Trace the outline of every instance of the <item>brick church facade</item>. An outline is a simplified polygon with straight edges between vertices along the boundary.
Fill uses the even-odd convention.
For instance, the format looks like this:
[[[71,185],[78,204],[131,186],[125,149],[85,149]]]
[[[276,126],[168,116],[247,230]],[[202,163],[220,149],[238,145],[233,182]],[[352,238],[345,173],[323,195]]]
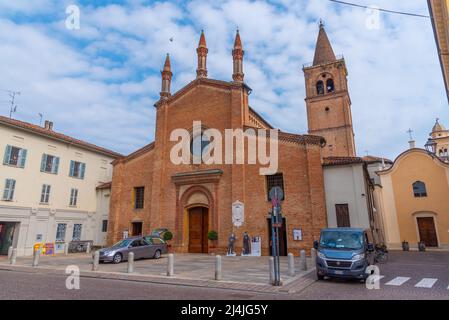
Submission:
[[[285,195],[282,204],[282,213],[285,218],[281,234],[281,253],[293,252],[296,256],[301,249],[310,249],[319,236],[320,229],[327,225],[322,163],[323,156],[354,156],[355,152],[350,111],[350,101],[347,89],[345,64],[343,59],[336,59],[323,27],[320,27],[314,64],[304,69],[306,79],[307,105],[310,134],[300,135],[278,131],[278,166],[276,174],[260,175],[261,164],[174,164],[170,157],[171,151],[176,142],[170,140],[170,133],[179,128],[192,132],[192,121],[201,121],[203,128],[214,128],[223,133],[226,129],[243,129],[254,128],[268,131],[274,128],[250,106],[249,97],[251,90],[244,82],[244,52],[238,30],[232,52],[233,70],[232,81],[215,80],[207,78],[207,49],[205,37],[202,32],[197,50],[198,56],[197,78],[175,93],[170,92],[172,73],[168,54],[162,73],[162,88],[159,101],[155,104],[156,112],[155,141],[127,156],[114,161],[108,241],[109,245],[122,238],[125,231],[130,235],[149,234],[154,228],[168,228],[174,236],[170,242],[175,252],[225,253],[230,233],[236,233],[236,252],[241,253],[243,233],[247,231],[249,235],[261,237],[262,254],[269,255],[270,235],[269,211],[272,207],[267,195],[272,186],[282,186]],[[238,227],[233,223],[232,206],[236,201],[244,205],[243,224]],[[218,232],[218,242],[207,240],[207,232],[212,230]],[[296,241],[293,237],[293,230],[302,230],[302,239]],[[332,148],[326,147],[326,140],[331,141]]]

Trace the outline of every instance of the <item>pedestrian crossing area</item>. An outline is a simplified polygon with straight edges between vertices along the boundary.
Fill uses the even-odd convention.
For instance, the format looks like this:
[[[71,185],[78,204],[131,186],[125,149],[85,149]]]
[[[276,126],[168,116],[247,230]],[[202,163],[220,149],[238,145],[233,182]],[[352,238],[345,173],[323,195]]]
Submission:
[[[428,278],[414,279],[410,277],[401,276],[397,276],[390,279],[385,280],[389,280],[384,283],[380,282],[386,286],[399,287],[405,285],[412,285],[416,288],[421,288],[430,289],[434,287],[439,282],[444,282],[436,278]],[[372,275],[370,283],[374,283],[386,278],[384,275]],[[445,289],[449,290],[449,284]]]

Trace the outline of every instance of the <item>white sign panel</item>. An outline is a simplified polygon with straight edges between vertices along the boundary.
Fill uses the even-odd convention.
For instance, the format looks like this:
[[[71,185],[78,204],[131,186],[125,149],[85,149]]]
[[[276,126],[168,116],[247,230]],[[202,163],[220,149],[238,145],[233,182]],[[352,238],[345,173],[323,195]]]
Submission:
[[[240,227],[243,225],[244,221],[244,203],[240,202],[241,201],[237,201],[232,204],[232,221],[234,226],[236,227]]]
[[[302,239],[302,229],[293,229],[293,239],[296,241],[301,241]]]
[[[253,237],[251,243],[251,255],[254,256],[261,256],[261,237]]]

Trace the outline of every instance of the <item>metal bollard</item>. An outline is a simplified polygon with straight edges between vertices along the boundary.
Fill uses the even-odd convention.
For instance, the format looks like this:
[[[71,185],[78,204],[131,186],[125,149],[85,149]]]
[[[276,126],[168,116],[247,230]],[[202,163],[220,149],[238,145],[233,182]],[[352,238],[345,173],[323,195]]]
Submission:
[[[91,251],[91,244],[92,243],[88,242],[86,248],[86,252],[88,255]]]
[[[33,267],[37,267],[39,263],[40,251],[41,250],[35,250],[33,254],[33,258],[32,265]]]
[[[67,255],[68,255],[69,251],[69,245],[70,244],[66,243],[64,245],[64,254]]]
[[[311,259],[313,264],[317,263],[316,262],[316,260],[317,252],[315,248],[312,248],[311,251]]]
[[[222,262],[221,257],[220,255],[216,255],[215,260],[215,280],[221,280],[222,278]]]
[[[301,250],[300,253],[300,267],[302,271],[306,271],[307,269],[307,265],[306,254],[305,250]]]
[[[92,267],[92,271],[98,271],[99,265],[100,252],[98,251],[97,250],[94,254],[93,265]]]
[[[12,252],[10,260],[10,264],[13,265],[16,263],[17,254],[17,250],[15,247],[12,251]]]
[[[269,259],[269,275],[270,279],[269,281],[271,285],[274,285],[275,278],[274,271],[274,259],[275,258],[271,257]]]
[[[167,272],[167,276],[173,276],[174,274],[174,254],[170,253],[168,256]]]
[[[13,248],[11,245],[8,249],[8,261],[12,260],[11,259]]]
[[[128,263],[127,272],[129,273],[133,273],[134,271],[134,253],[132,252],[131,251],[128,255]]]
[[[287,272],[289,276],[295,276],[295,270],[294,259],[294,255],[292,253],[288,253],[288,272]]]

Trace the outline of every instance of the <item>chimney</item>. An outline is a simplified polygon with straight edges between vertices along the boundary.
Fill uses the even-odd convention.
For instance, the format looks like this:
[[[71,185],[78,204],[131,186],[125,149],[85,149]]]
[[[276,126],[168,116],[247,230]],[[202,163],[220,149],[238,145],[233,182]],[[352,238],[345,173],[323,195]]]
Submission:
[[[411,140],[407,143],[409,143],[409,147],[410,149],[414,149],[416,147],[415,142],[415,140]]]
[[[46,120],[44,126],[45,129],[48,130],[52,131],[53,129],[53,122]]]

